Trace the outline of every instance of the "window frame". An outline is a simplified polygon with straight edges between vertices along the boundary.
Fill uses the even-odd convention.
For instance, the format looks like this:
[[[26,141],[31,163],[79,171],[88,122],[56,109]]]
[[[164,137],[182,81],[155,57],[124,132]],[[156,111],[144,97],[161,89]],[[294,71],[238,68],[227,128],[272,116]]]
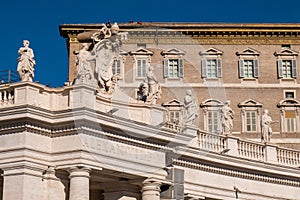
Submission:
[[[247,48],[240,52],[236,52],[236,54],[238,57],[238,66],[239,78],[246,81],[246,80],[257,79],[259,78],[259,59],[260,52],[256,50],[251,48]],[[252,76],[246,76],[245,70],[246,66],[245,65],[245,61],[252,61]]]
[[[198,53],[201,57],[201,78],[206,79],[218,79],[222,78],[222,56],[223,52],[222,51],[215,48],[210,48],[203,52]],[[208,73],[208,61],[213,61],[211,60],[215,60],[215,76],[210,76]]]
[[[222,130],[221,123],[221,110],[224,104],[220,101],[216,99],[208,99],[206,100],[200,104],[201,109],[202,107],[203,113],[204,126],[203,128],[204,130],[213,134],[221,134],[221,128]],[[209,113],[215,113],[213,112],[217,113],[217,120],[218,122],[217,127],[218,125],[217,130],[210,130],[210,118]]]
[[[161,54],[163,57],[163,77],[166,79],[180,79],[184,78],[184,58],[185,52],[175,48],[164,51],[162,51]],[[170,76],[170,60],[177,60],[177,76]]]
[[[255,100],[251,99],[248,99],[244,101],[239,103],[238,106],[241,110],[241,132],[244,133],[256,133],[261,131],[261,122],[260,124],[262,104],[259,102]],[[247,118],[247,113],[251,113],[249,112],[254,112],[256,116],[255,121],[256,128],[254,131],[251,127],[251,130],[248,130],[247,125],[248,125]]]
[[[280,101],[277,106],[279,108],[280,114],[280,128],[281,132],[286,133],[295,133],[300,131],[300,119],[299,115],[300,109],[300,103],[298,100],[294,99],[289,99],[289,98]],[[294,130],[290,130],[288,126],[288,120],[286,119],[295,119],[293,120],[294,126]],[[287,118],[286,116],[287,112],[294,113],[295,118]]]
[[[283,80],[294,80],[298,77],[298,73],[297,60],[298,52],[293,50],[289,48],[280,48],[282,49],[278,52],[275,52],[274,55],[276,57],[277,73],[278,79]],[[283,69],[283,62],[285,61],[289,61],[291,64],[291,76],[287,77],[284,76]]]
[[[145,79],[147,75],[147,71],[150,66],[151,62],[151,58],[154,53],[151,51],[145,48],[139,48],[135,51],[131,51],[129,54],[132,56],[133,60],[133,74],[134,80],[138,80],[139,81]],[[138,76],[138,61],[140,60],[145,60],[145,72],[144,76]]]

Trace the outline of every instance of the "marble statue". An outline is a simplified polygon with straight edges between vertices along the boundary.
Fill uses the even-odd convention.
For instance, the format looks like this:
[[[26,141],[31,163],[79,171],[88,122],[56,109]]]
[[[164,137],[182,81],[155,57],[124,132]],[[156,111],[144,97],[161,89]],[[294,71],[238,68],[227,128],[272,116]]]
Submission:
[[[19,48],[18,53],[20,55],[18,58],[18,63],[17,70],[22,81],[32,81],[34,77],[34,67],[36,64],[35,60],[34,59],[34,54],[32,49],[30,48],[29,47],[30,42],[27,40],[23,40],[23,47]]]
[[[264,110],[261,120],[261,141],[264,142],[270,142],[270,138],[272,134],[272,131],[271,124],[276,122],[277,121],[273,121],[271,117],[268,114],[268,110],[266,110],[268,109]]]
[[[193,124],[194,120],[198,117],[198,108],[197,104],[196,104],[191,90],[187,90],[183,102],[184,100],[184,104],[185,112],[184,121],[185,125],[189,125]]]
[[[161,87],[157,80],[157,79],[153,71],[154,70],[153,66],[150,66],[148,69],[146,79],[140,84],[138,94],[138,100],[139,100],[152,104],[156,104],[157,100],[157,99],[161,98]]]
[[[77,76],[75,82],[75,84],[85,83],[86,84],[94,86],[96,85],[96,79],[94,78],[94,74],[92,68],[91,63],[90,61],[94,59],[94,58],[88,50],[89,49],[89,45],[87,43],[83,43],[82,46],[82,48],[78,51],[74,52],[75,56],[76,54],[77,61],[76,59],[77,72]]]
[[[103,27],[100,31],[93,34],[92,38],[96,43],[92,51],[92,54],[95,58],[95,74],[100,88],[102,92],[111,92],[112,88],[115,84],[114,84],[118,79],[118,77],[113,77],[119,75],[113,75],[112,68],[114,61],[118,57],[120,50],[121,45],[121,41],[118,36],[119,28],[115,22],[110,28],[105,25]]]
[[[234,113],[232,109],[230,108],[230,104],[231,102],[229,100],[225,102],[224,105],[221,110],[221,126],[222,124],[221,134],[226,135],[226,134],[230,134],[232,133],[233,125],[233,117]]]

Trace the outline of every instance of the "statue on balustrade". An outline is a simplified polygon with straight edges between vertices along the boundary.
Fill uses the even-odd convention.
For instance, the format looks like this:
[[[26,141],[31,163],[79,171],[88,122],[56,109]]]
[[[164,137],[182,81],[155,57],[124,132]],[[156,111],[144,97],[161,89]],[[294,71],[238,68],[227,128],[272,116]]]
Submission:
[[[97,83],[96,79],[95,79],[91,64],[91,62],[94,58],[88,50],[89,49],[89,45],[87,43],[83,43],[81,49],[82,50],[76,51],[74,53],[76,56],[77,75],[75,82],[75,84],[85,83],[86,84],[95,86]]]
[[[34,77],[34,67],[36,64],[35,60],[34,59],[34,55],[33,51],[29,46],[30,42],[27,40],[23,40],[23,47],[19,48],[18,53],[21,56],[19,57],[18,58],[18,63],[17,70],[22,81],[32,81]]]
[[[230,104],[231,102],[229,100],[225,102],[224,105],[221,110],[221,126],[222,124],[221,134],[226,135],[226,134],[230,134],[232,133],[233,125],[233,121],[234,111],[230,108]]]
[[[272,131],[271,124],[276,123],[276,121],[273,121],[271,117],[268,114],[268,110],[266,110],[268,109],[264,110],[261,120],[261,141],[265,143],[266,142],[270,142],[270,138],[272,134]]]
[[[196,104],[191,90],[187,90],[183,102],[184,100],[184,104],[185,112],[184,121],[185,125],[192,125],[194,121],[198,116],[198,108],[197,104]]]
[[[161,99],[161,87],[157,80],[157,79],[153,71],[154,71],[153,65],[148,68],[147,76],[145,80],[140,84],[139,89],[137,96],[137,99],[151,104],[156,104],[157,101],[160,97]]]

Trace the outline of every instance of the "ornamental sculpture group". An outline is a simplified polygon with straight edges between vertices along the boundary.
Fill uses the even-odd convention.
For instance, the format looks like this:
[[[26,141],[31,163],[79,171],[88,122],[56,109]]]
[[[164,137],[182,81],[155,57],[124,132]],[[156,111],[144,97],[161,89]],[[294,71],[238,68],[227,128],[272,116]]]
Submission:
[[[96,86],[100,89],[98,91],[103,94],[112,94],[120,77],[119,74],[113,74],[112,68],[120,53],[120,49],[122,44],[122,40],[127,39],[126,33],[119,33],[119,28],[116,23],[108,26],[104,24],[102,28],[98,31],[93,33],[89,39],[93,41],[92,45],[83,42],[80,50],[73,53],[76,55],[76,61],[77,75],[74,84],[87,84],[92,86]],[[149,66],[146,77],[140,85],[137,94],[137,100],[140,101],[151,104],[156,104],[157,100],[161,97],[161,87],[153,71],[153,66]],[[19,48],[18,55],[19,53],[17,70],[22,81],[28,81],[32,82],[34,77],[34,68],[36,64],[33,51],[29,46],[30,42],[27,40],[23,40],[23,47]],[[183,125],[187,125],[190,126],[194,124],[199,112],[197,107],[199,107],[196,103],[191,90],[187,90],[183,100],[184,109],[184,113]],[[230,106],[230,101],[226,101],[220,110],[221,116],[220,120],[221,126],[221,135],[227,135],[232,133],[233,127],[233,119],[234,113]],[[268,114],[268,110],[265,110],[261,119],[261,142],[270,142],[270,138],[272,134],[271,124],[274,122]]]

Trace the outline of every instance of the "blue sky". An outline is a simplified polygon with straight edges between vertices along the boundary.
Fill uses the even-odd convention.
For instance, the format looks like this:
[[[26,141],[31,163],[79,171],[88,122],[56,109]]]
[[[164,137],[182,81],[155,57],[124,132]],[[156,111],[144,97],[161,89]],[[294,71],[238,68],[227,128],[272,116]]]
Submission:
[[[30,47],[34,50],[36,63],[37,62],[34,81],[38,81],[44,84],[50,84],[52,88],[62,86],[67,79],[68,73],[68,62],[65,41],[59,34],[58,28],[60,24],[93,23],[103,23],[109,20],[112,22],[127,22],[131,20],[135,21],[150,22],[198,22],[243,23],[300,23],[300,0],[291,0],[287,1],[288,5],[284,5],[275,1],[265,0],[253,0],[249,1],[225,0],[204,1],[198,0],[187,0],[181,1],[171,0],[131,1],[127,0],[121,1],[117,0],[113,1],[95,0],[86,1],[72,0],[33,0],[13,1],[6,1],[0,3],[1,35],[2,41],[0,70],[16,70],[18,53],[18,48],[22,46],[23,39],[27,39],[31,42]]]

